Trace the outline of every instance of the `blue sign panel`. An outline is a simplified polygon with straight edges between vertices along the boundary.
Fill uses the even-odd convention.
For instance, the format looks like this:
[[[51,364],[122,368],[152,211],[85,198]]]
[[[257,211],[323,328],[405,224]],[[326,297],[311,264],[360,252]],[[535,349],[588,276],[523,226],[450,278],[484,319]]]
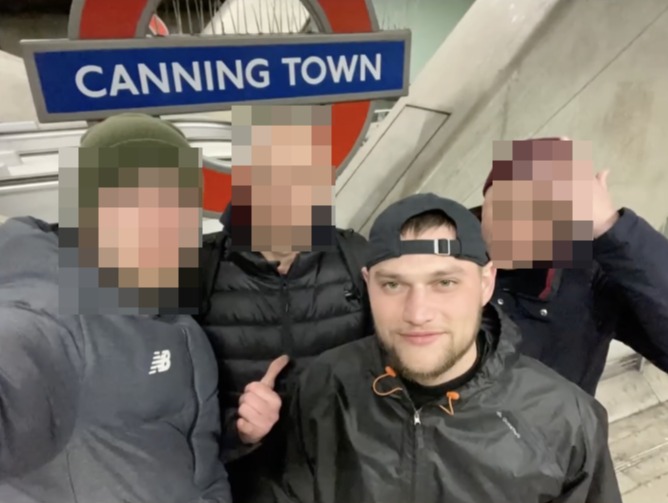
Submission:
[[[62,120],[80,118],[100,118],[123,111],[133,110],[165,114],[217,110],[232,104],[259,102],[302,104],[358,100],[406,95],[410,32],[382,32],[373,34],[260,37],[194,37],[105,41],[25,42],[25,58],[40,120]]]

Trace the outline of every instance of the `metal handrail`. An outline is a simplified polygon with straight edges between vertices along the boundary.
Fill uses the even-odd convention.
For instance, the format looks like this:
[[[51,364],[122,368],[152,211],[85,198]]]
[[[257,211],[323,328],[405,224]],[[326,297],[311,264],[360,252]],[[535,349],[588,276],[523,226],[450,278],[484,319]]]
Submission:
[[[20,185],[33,185],[42,183],[47,182],[58,182],[59,177],[57,173],[50,174],[26,176],[16,176],[9,178],[0,178],[0,189],[6,187],[12,187]]]
[[[42,138],[57,138],[65,136],[81,136],[88,128],[84,125],[72,125],[68,127],[54,128],[45,128],[37,127],[28,129],[25,123],[16,123],[17,129],[15,132],[11,130],[11,123],[5,123],[0,131],[0,137],[5,141],[14,141],[18,140],[29,141],[37,135]],[[182,129],[187,136],[195,136],[191,140],[221,139],[210,135],[204,135],[200,132],[208,130],[218,132],[225,131],[231,133],[231,123],[226,121],[204,120],[182,119],[184,120],[170,120],[171,123]],[[200,133],[199,135],[194,135],[192,129]]]

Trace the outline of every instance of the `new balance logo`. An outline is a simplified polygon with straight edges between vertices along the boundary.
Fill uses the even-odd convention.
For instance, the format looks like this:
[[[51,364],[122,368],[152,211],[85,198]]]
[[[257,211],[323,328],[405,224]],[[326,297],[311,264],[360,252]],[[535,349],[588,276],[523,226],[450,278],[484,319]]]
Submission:
[[[149,374],[150,375],[157,373],[161,373],[167,371],[171,366],[171,352],[168,350],[164,350],[162,351],[157,351],[153,353],[153,358],[150,369]]]

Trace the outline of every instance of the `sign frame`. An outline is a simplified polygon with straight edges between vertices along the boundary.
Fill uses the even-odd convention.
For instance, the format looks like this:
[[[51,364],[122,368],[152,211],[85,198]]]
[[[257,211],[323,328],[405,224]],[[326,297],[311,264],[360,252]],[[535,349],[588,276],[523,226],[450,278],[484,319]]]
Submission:
[[[315,105],[324,103],[331,104],[342,102],[361,101],[404,96],[408,94],[410,73],[411,32],[407,30],[346,34],[265,35],[260,36],[238,35],[209,36],[203,37],[173,36],[156,38],[101,40],[73,40],[63,39],[25,40],[21,42],[25,64],[38,118],[43,123],[62,121],[91,120],[100,120],[113,115],[126,112],[139,112],[151,115],[174,115],[225,110],[236,104],[266,104]],[[135,49],[142,50],[149,49],[239,47],[252,47],[282,45],[297,45],[354,43],[357,42],[402,42],[404,46],[403,73],[403,81],[401,90],[315,95],[311,96],[248,100],[229,102],[211,102],[203,104],[195,104],[103,109],[80,112],[48,112],[35,58],[37,54],[56,52],[71,52],[93,50]]]

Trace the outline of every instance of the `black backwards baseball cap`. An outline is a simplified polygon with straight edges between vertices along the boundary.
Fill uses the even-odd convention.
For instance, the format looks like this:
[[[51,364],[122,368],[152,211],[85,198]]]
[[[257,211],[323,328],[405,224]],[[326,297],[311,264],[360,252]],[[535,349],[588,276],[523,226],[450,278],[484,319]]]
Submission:
[[[467,208],[452,200],[443,198],[431,193],[424,193],[410,196],[388,206],[377,218],[371,228],[369,238],[369,253],[366,265],[368,269],[383,261],[409,254],[433,254],[452,257],[473,262],[483,267],[490,260],[482,234],[480,222]],[[401,240],[401,228],[411,218],[430,211],[441,211],[455,223],[457,238],[453,240],[444,239],[438,240]]]

